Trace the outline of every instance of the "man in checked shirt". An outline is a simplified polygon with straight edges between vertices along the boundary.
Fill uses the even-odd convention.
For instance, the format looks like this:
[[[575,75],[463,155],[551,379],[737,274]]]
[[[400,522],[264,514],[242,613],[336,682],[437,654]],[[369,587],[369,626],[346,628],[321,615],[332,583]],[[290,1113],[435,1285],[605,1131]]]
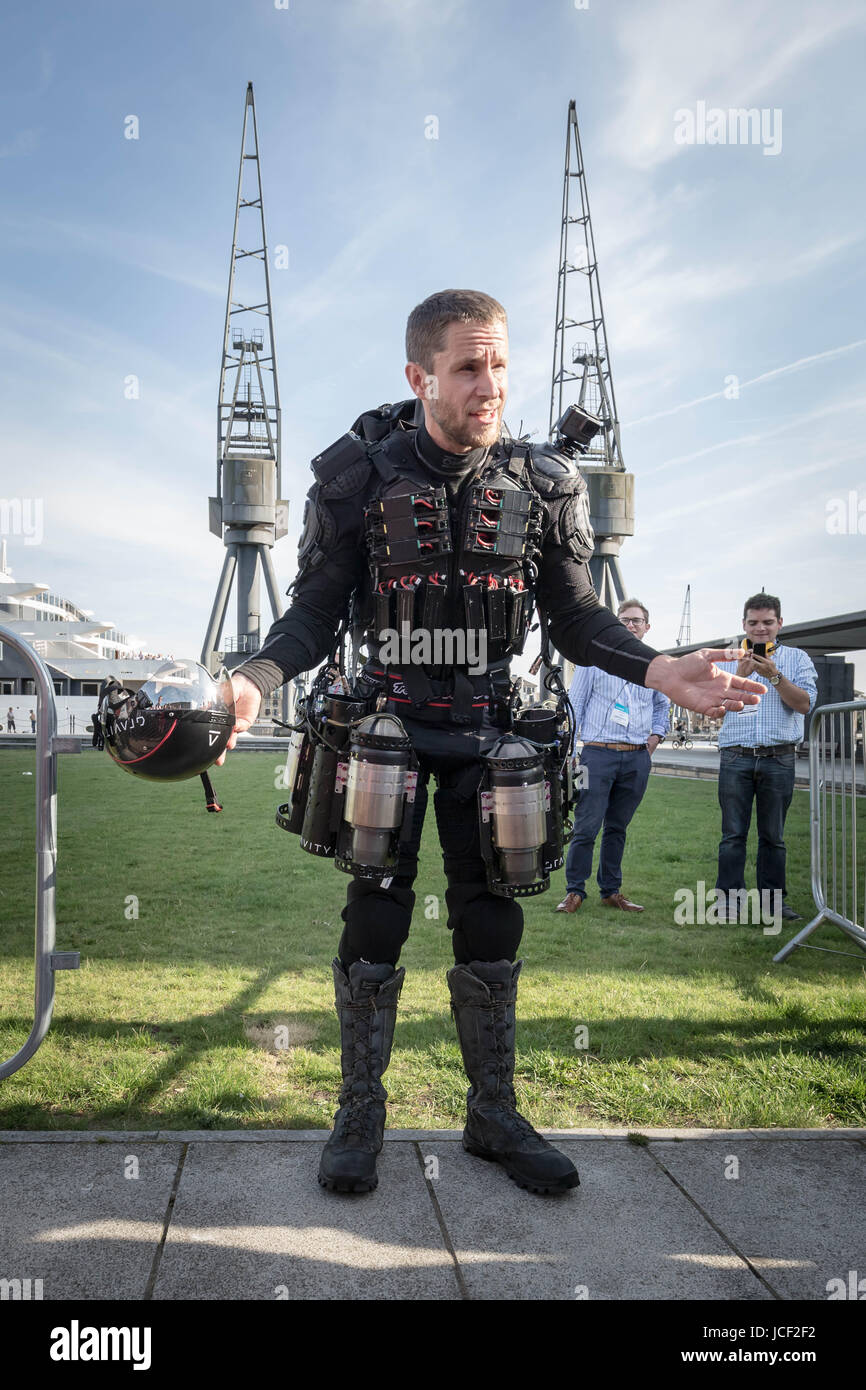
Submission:
[[[575,720],[575,730],[583,741],[582,764],[587,770],[587,787],[581,792],[574,818],[574,828],[566,860],[567,895],[555,910],[570,913],[578,910],[586,896],[586,881],[591,873],[595,841],[604,823],[597,876],[603,906],[633,912],[645,910],[622,893],[622,863],[627,828],[647,788],[652,754],[669,730],[670,700],[664,695],[611,675],[596,667],[577,667],[569,693]],[[617,617],[637,637],[643,641],[650,626],[648,609],[636,599],[627,599],[618,606]]]
[[[752,676],[768,683],[760,705],[748,706],[749,718],[726,712],[719,734],[720,760],[718,794],[722,815],[722,835],[718,855],[717,895],[719,920],[738,921],[745,888],[746,848],[754,801],[756,805],[758,837],[756,881],[761,903],[774,903],[781,892],[781,919],[799,920],[800,915],[784,901],[786,895],[784,825],[794,788],[796,747],[804,737],[804,716],[815,706],[817,695],[817,672],[806,651],[777,642],[782,623],[779,598],[762,592],[745,600],[743,622],[747,648],[737,662],[717,662],[721,669],[736,667],[736,675]]]

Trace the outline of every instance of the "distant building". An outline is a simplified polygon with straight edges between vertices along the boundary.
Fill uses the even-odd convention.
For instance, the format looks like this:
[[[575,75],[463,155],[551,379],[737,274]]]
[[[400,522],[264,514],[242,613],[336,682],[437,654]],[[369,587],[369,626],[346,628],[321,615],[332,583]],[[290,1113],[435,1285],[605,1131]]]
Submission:
[[[101,621],[43,583],[15,580],[6,563],[6,546],[0,542],[0,622],[25,640],[45,662],[51,676],[58,705],[69,704],[69,712],[91,713],[102,682],[110,673],[140,685],[159,659],[168,659],[169,653],[147,652],[130,645],[125,636],[108,621]],[[0,640],[0,697],[12,697],[12,706],[21,714],[35,707],[36,688],[31,666],[16,652]]]
[[[513,677],[516,686],[518,695],[523,705],[527,705],[535,703],[539,701],[539,690],[536,682],[522,676]]]
[[[60,732],[84,733],[91,720],[102,682],[111,675],[135,691],[162,661],[173,659],[173,653],[146,650],[133,644],[110,621],[101,621],[43,583],[15,580],[6,562],[6,541],[0,541],[0,622],[26,641],[45,662],[53,683]],[[29,713],[37,708],[36,687],[31,665],[0,638],[0,713],[5,731],[6,713],[11,704],[18,734],[30,733]],[[271,716],[288,721],[290,706],[280,689],[264,702],[257,728],[264,732]]]

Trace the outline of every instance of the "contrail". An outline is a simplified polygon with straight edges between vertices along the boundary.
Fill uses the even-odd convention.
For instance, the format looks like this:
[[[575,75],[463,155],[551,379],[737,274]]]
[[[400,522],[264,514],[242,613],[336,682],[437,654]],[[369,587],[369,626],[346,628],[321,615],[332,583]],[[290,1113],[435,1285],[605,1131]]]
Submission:
[[[813,363],[834,358],[866,345],[866,339],[861,339],[840,347],[801,358],[789,364],[771,370],[739,384],[739,390],[801,369]],[[724,394],[722,390],[692,400],[662,411],[626,423],[621,427],[628,428],[640,425],[673,415],[710,401],[723,398]]]
[[[783,422],[772,429],[759,433],[746,434],[714,444],[688,454],[669,459],[654,467],[642,471],[642,477],[652,476],[669,468],[693,461],[724,450],[730,450],[742,445],[752,446],[802,425],[830,415],[837,415],[849,410],[859,410],[866,407],[866,399],[858,396],[849,400],[830,404]]]

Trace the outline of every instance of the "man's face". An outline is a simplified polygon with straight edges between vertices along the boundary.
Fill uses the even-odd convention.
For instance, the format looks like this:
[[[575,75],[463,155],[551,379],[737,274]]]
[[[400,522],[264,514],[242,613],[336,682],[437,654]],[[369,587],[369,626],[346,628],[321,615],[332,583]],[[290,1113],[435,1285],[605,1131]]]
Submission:
[[[620,622],[627,626],[636,637],[642,640],[650,626],[643,612],[639,607],[627,606],[618,615]]]
[[[777,617],[773,609],[755,609],[749,608],[744,619],[744,634],[753,641],[762,643],[775,641],[782,625],[781,619]]]
[[[407,379],[415,394],[424,401],[426,427],[434,441],[447,452],[460,453],[494,444],[501,434],[502,414],[507,397],[508,338],[505,323],[453,322],[447,326],[444,348],[433,356],[433,373],[428,375],[418,363],[409,363],[406,368]]]

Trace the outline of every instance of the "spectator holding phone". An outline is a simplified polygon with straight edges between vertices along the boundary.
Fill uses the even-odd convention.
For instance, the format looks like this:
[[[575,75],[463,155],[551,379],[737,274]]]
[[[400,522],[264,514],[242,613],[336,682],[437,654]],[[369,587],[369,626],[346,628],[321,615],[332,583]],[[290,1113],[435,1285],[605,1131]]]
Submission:
[[[781,918],[799,921],[799,915],[786,902],[786,850],[783,835],[786,816],[793,795],[796,747],[804,737],[804,717],[815,705],[817,694],[817,672],[806,651],[781,644],[777,639],[782,626],[780,599],[762,592],[747,599],[743,607],[744,642],[738,662],[715,662],[722,669],[736,668],[736,674],[766,681],[767,689],[759,704],[725,714],[719,736],[720,760],[718,794],[722,815],[722,834],[718,856],[717,893],[725,895],[719,906],[720,919],[739,920],[738,891],[745,889],[746,848],[754,801],[756,805],[758,836],[756,883],[760,894],[782,892]]]

